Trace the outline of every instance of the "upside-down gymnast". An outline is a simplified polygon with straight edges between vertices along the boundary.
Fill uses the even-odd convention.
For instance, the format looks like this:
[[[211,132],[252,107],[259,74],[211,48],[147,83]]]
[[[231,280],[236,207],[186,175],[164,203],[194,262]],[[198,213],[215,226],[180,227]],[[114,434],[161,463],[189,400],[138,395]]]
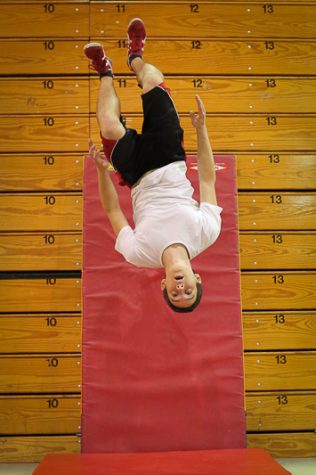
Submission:
[[[162,73],[154,66],[145,62],[143,56],[146,37],[145,25],[141,19],[136,18],[128,24],[127,65],[136,75],[137,80],[142,89],[143,119],[142,133],[138,134],[134,129],[126,128],[120,114],[120,103],[113,84],[112,64],[100,43],[89,43],[84,48],[84,52],[91,62],[91,67],[100,74],[100,86],[97,107],[97,117],[103,145],[103,151],[98,150],[89,138],[89,157],[95,162],[98,174],[99,194],[105,212],[116,236],[115,248],[130,263],[138,267],[164,268],[165,276],[160,283],[167,304],[176,312],[190,312],[196,308],[202,297],[202,281],[200,275],[193,271],[190,260],[214,243],[220,233],[222,208],[217,206],[215,186],[215,166],[205,121],[205,109],[200,97],[196,96],[198,113],[190,112],[191,121],[197,136],[197,159],[199,179],[200,204],[192,198],[193,189],[186,175],[186,157],[183,145],[183,130],[180,125],[179,118]],[[133,208],[134,230],[128,223],[119,203],[119,199],[108,169],[109,161],[120,176],[121,183],[130,187]]]

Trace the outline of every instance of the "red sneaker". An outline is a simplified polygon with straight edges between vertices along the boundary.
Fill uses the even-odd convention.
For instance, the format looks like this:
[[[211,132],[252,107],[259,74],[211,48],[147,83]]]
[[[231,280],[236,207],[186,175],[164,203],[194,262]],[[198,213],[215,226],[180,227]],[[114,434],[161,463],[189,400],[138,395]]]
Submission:
[[[93,69],[99,73],[101,77],[104,76],[109,76],[113,77],[112,64],[110,59],[106,56],[102,45],[98,43],[91,42],[84,46],[84,52],[88,59],[91,60],[91,64],[89,64],[89,68]]]
[[[128,57],[127,62],[130,69],[131,69],[131,61],[136,57],[142,57],[146,40],[146,32],[144,22],[139,18],[135,18],[130,21],[127,32],[128,44]]]

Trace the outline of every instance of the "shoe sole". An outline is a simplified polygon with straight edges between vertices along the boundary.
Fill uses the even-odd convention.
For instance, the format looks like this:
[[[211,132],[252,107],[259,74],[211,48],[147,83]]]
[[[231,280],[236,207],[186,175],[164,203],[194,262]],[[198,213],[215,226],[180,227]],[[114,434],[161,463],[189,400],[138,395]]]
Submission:
[[[140,18],[136,18],[138,17],[134,18],[129,22],[127,29],[128,30],[131,25],[134,21],[140,21],[143,25],[145,28],[145,24],[144,21]]]
[[[91,42],[91,43],[86,44],[83,49],[85,50],[91,47],[102,47],[103,49],[103,45],[99,43],[95,42]]]

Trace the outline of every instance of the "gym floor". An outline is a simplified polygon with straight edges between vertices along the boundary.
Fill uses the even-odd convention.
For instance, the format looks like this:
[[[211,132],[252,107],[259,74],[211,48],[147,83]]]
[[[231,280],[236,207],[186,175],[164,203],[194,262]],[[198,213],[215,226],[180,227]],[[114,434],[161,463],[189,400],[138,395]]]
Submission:
[[[315,475],[316,471],[316,458],[307,458],[305,459],[276,459],[280,464],[294,475]],[[0,475],[31,475],[36,468],[37,464],[33,463],[27,463],[23,464],[11,463],[10,464],[0,463]]]

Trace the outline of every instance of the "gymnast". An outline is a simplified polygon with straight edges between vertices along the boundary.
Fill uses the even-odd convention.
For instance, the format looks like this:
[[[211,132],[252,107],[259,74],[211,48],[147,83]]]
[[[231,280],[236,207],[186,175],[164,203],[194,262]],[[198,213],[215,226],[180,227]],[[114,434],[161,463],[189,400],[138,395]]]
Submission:
[[[197,160],[199,179],[200,203],[193,199],[193,188],[186,176],[186,157],[183,145],[183,130],[180,125],[179,117],[161,72],[154,66],[145,62],[143,56],[146,37],[145,25],[141,19],[135,18],[128,24],[127,63],[142,89],[143,118],[142,133],[126,127],[120,113],[120,103],[113,84],[112,64],[100,43],[89,43],[83,48],[91,66],[100,76],[100,86],[97,105],[97,117],[103,145],[103,151],[99,150],[89,138],[89,158],[93,160],[97,168],[100,199],[116,236],[115,249],[124,256],[125,260],[138,267],[151,268],[164,268],[165,276],[161,282],[161,290],[168,305],[176,312],[191,312],[198,306],[202,295],[202,281],[200,275],[192,271],[191,260],[215,242],[220,232],[222,207],[217,206],[215,186],[216,181],[214,160],[205,121],[205,109],[200,97],[196,96],[198,113],[190,112],[191,121],[197,135]],[[120,184],[130,186],[133,209],[134,229],[129,225],[121,209],[117,192],[109,172],[109,162],[120,176]]]

